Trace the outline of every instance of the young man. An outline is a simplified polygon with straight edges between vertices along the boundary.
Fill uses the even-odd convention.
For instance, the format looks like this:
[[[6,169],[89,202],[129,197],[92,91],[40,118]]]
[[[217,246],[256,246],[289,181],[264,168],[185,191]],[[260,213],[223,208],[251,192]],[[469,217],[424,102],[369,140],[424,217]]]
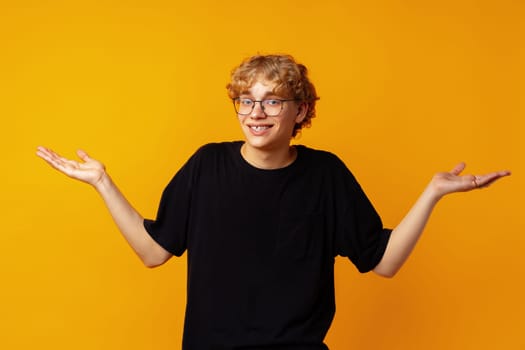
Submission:
[[[55,168],[71,177],[91,184],[101,195],[121,232],[147,267],[162,265],[173,255],[180,256],[187,251],[188,267],[188,290],[183,349],[326,349],[323,340],[333,318],[335,309],[333,264],[336,255],[347,256],[361,272],[373,271],[382,276],[392,277],[403,264],[415,245],[436,203],[446,194],[485,187],[510,172],[503,171],[480,175],[459,176],[465,165],[460,164],[451,171],[436,174],[408,214],[394,230],[385,229],[378,215],[350,171],[335,155],[303,146],[290,146],[290,139],[315,116],[316,92],[307,75],[307,68],[285,55],[252,56],[234,70],[227,88],[234,105],[245,141],[208,144],[199,149],[177,173],[164,190],[156,220],[146,220],[134,210],[112,181],[102,164],[82,151],[77,152],[82,162],[65,159],[47,148],[39,147],[37,154]]]

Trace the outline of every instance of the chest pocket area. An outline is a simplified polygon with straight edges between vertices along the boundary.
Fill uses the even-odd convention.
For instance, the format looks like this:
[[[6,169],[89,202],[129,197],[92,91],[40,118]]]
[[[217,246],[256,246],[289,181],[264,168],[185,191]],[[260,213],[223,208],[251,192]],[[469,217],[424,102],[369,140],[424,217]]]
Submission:
[[[313,213],[315,214],[281,215],[279,219],[279,223],[276,241],[276,253],[279,258],[287,260],[299,260],[308,259],[313,257],[322,255],[326,245],[324,227],[324,218],[322,214]]]

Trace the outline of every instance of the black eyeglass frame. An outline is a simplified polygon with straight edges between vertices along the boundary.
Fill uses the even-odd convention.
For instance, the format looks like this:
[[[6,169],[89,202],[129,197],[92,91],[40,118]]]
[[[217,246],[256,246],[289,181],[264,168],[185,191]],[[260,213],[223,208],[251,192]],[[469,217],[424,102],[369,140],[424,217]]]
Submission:
[[[236,105],[236,101],[240,101],[241,100],[241,97],[231,98],[234,106],[235,112],[239,115],[246,116],[252,113],[254,109],[257,102],[260,104],[262,112],[268,117],[275,117],[279,116],[282,111],[284,104],[281,102],[296,101],[302,101],[299,99],[278,99],[272,98],[261,100],[252,100],[250,99],[253,103],[251,110],[247,113],[239,113],[237,110]],[[281,107],[280,112],[274,115],[268,115],[266,112],[264,107],[262,103],[264,101],[269,101],[267,100],[280,101],[281,103]]]

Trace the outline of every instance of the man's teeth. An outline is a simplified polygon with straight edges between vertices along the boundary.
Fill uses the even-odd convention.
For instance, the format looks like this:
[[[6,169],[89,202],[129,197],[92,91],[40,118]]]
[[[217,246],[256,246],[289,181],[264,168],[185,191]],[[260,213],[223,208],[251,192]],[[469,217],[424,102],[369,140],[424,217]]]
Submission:
[[[258,132],[261,131],[265,130],[269,128],[269,126],[250,126],[251,129]]]

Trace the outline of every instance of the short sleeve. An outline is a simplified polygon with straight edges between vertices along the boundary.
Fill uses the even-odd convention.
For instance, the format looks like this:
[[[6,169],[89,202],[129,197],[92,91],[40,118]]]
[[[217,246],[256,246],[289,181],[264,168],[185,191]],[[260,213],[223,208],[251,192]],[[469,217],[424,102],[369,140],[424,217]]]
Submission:
[[[144,220],[144,227],[151,237],[165,249],[176,256],[181,256],[187,248],[187,242],[189,223],[191,212],[192,189],[196,172],[197,155],[193,155],[188,161],[176,174],[165,188],[162,195],[155,220],[147,219]]]
[[[382,221],[372,204],[351,172],[343,165],[345,169],[338,175],[342,178],[336,179],[339,184],[339,188],[337,202],[339,203],[337,212],[341,215],[337,218],[336,239],[336,254],[343,256],[348,257],[360,272],[367,272],[375,268],[382,258],[389,240],[390,236],[392,230],[383,227]]]

